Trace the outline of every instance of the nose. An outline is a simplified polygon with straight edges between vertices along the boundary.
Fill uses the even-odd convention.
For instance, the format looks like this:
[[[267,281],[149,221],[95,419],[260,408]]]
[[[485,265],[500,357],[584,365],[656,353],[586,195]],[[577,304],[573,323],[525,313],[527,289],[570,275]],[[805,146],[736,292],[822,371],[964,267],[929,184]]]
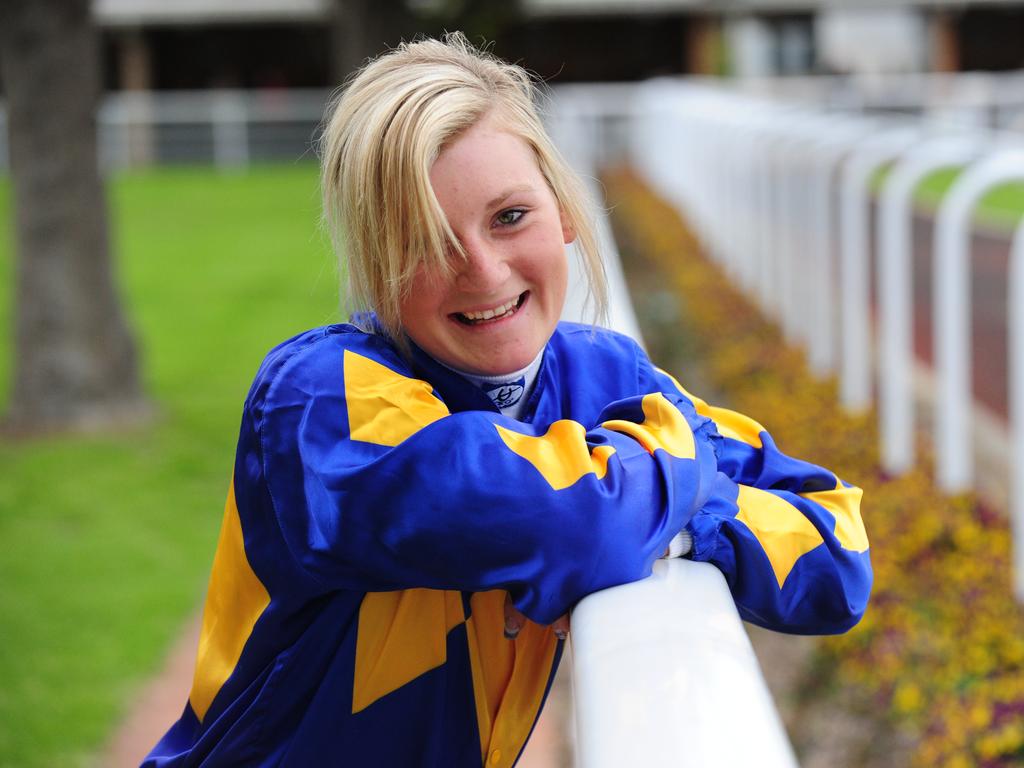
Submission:
[[[492,244],[484,241],[462,242],[466,257],[456,265],[456,286],[461,290],[481,293],[496,290],[506,283],[511,271],[504,254]]]

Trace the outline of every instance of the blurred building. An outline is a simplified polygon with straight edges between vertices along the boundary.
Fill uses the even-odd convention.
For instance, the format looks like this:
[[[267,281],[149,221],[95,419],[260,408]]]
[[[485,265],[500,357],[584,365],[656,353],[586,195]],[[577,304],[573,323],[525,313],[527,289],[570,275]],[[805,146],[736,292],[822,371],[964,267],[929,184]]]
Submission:
[[[107,95],[100,113],[100,155],[105,168],[122,168],[159,163],[213,163],[224,168],[310,156],[328,95],[354,64],[404,38],[461,28],[473,41],[488,40],[499,57],[523,63],[546,82],[625,81],[675,74],[733,75],[743,77],[819,74],[884,74],[905,72],[1024,69],[1024,0],[827,0],[488,0],[174,0],[94,0],[94,12],[101,31],[103,80]],[[7,168],[6,120],[0,92],[0,174]],[[904,108],[902,95],[887,108]]]
[[[410,15],[420,32],[435,33],[461,19],[468,33],[494,39],[496,52],[504,58],[523,61],[543,78],[560,81],[627,80],[673,73],[734,74],[748,76],[814,73],[1001,70],[1024,68],[1024,4],[1021,0],[864,2],[859,0],[519,0],[518,4],[453,2],[449,0],[407,0]],[[336,84],[332,59],[332,20],[338,7],[342,24],[346,7],[337,0],[95,0],[95,13],[103,29],[105,82],[109,90],[330,87]],[[475,15],[460,18],[459,9],[474,5]]]

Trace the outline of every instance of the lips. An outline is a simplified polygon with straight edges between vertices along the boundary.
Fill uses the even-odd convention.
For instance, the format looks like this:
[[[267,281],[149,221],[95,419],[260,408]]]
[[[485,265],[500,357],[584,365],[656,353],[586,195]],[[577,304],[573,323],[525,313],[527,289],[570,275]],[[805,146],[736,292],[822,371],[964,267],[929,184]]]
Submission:
[[[515,314],[525,301],[529,292],[527,291],[503,304],[490,308],[478,311],[457,312],[452,315],[457,321],[465,325],[480,325],[498,321],[510,317]]]

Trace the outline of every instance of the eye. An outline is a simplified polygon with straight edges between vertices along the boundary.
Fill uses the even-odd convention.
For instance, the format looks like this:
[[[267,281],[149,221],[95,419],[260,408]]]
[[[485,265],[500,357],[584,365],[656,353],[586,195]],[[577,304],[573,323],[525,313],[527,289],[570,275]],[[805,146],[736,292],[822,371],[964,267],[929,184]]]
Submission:
[[[525,215],[526,211],[522,209],[514,208],[501,211],[496,217],[497,224],[501,226],[511,226],[516,224]]]

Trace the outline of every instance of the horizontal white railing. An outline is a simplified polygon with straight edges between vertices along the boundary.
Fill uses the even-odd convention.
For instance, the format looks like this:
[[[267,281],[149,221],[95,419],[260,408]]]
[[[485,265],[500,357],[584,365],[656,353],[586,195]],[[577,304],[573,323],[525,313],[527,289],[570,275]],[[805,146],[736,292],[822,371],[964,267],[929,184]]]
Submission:
[[[101,167],[108,171],[162,164],[204,164],[230,170],[261,162],[293,162],[303,159],[314,161],[313,147],[331,92],[323,89],[216,90],[202,91],[173,91],[113,92],[103,97],[97,113],[98,153]],[[0,173],[9,167],[8,131],[4,104],[0,102]]]
[[[738,768],[755,764],[769,768],[796,768],[796,760],[722,573],[710,564],[678,560],[656,562],[652,577],[588,596],[572,612],[572,670],[577,764],[589,768],[668,765],[697,767]],[[609,122],[631,121],[630,102],[634,90],[620,85],[559,88],[549,128],[568,159],[589,184],[596,203],[603,208],[603,199],[594,180],[597,164],[617,150],[601,137]],[[608,220],[599,217],[599,233],[606,261],[610,298],[609,325],[642,342]],[[566,312],[570,319],[584,319],[585,284],[577,270],[571,280]]]
[[[625,766],[661,766],[735,768],[795,768],[797,763],[722,574],[711,564],[680,559],[656,562],[653,575],[646,580],[594,594],[582,601],[572,614],[573,685],[577,734],[577,764],[586,768],[621,768]]]

